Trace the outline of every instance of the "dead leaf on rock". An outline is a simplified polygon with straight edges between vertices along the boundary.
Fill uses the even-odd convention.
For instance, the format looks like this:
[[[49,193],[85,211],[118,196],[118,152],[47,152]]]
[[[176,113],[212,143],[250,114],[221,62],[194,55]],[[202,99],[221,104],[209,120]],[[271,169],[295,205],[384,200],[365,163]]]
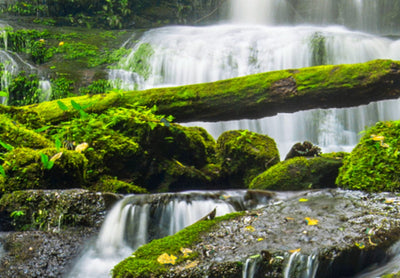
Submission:
[[[172,255],[166,254],[168,253],[164,253],[158,257],[157,260],[160,264],[170,264],[174,265],[176,262],[177,257],[176,257]]]
[[[316,219],[312,219],[309,217],[305,217],[305,219],[307,223],[307,225],[313,226],[314,225],[318,225],[318,222],[320,222]]]

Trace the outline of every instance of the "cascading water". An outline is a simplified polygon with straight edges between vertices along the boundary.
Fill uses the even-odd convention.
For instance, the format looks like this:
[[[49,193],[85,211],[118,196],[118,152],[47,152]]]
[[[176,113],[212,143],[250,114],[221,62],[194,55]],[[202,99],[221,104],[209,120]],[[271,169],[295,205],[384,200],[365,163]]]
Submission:
[[[215,209],[217,217],[238,210],[250,209],[268,202],[267,198],[260,196],[258,200],[245,201],[245,191],[228,191],[226,192],[191,192],[168,194],[128,196],[118,202],[108,214],[96,241],[82,256],[67,277],[72,278],[84,277],[89,278],[109,277],[109,272],[113,266],[129,255],[137,248],[153,239],[171,235],[189,225],[194,223]]]
[[[39,91],[40,89],[39,102],[49,101],[47,100],[49,100],[51,96],[52,90],[51,84],[49,80],[40,80],[39,83]]]
[[[282,69],[303,67],[322,64],[335,64],[363,62],[379,58],[400,59],[400,41],[378,35],[398,33],[397,23],[386,23],[381,15],[399,7],[400,3],[392,0],[377,1],[373,0],[307,0],[301,1],[279,0],[233,0],[228,2],[229,23],[201,27],[179,26],[170,26],[147,31],[138,39],[135,35],[130,43],[134,45],[133,40],[138,41],[129,56],[122,60],[115,70],[110,70],[110,79],[124,89],[143,89],[157,87],[181,85],[213,81],[256,73]],[[308,140],[322,147],[324,151],[333,151],[350,150],[360,138],[356,135],[362,130],[380,120],[398,120],[398,102],[385,102],[348,109],[313,110],[291,114],[281,114],[277,116],[255,121],[242,120],[225,123],[194,123],[204,127],[216,137],[225,130],[238,128],[251,130],[272,136],[280,147],[282,156],[296,142]],[[353,31],[348,28],[370,32]]]
[[[283,273],[283,278],[290,278],[294,277],[299,278],[314,278],[317,272],[318,268],[318,256],[314,254],[312,255],[304,255],[299,252],[295,252],[290,255],[286,266]]]

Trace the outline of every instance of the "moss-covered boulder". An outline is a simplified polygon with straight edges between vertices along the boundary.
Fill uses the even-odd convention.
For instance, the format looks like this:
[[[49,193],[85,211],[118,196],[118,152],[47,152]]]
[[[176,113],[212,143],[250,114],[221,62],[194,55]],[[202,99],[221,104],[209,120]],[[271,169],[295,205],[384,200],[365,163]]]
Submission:
[[[232,187],[248,187],[252,179],[259,174],[265,171],[266,169],[279,162],[280,158],[278,149],[274,140],[270,137],[245,130],[236,130],[234,131],[228,131],[222,134],[217,141],[217,158],[221,165],[221,178]]]
[[[3,195],[0,201],[0,214],[2,217],[2,230],[39,230],[52,231],[55,229],[62,229],[68,227],[84,227],[99,228],[104,218],[104,213],[106,209],[104,200],[101,194],[99,194],[80,189],[72,190],[31,190],[15,191],[11,193]]]
[[[310,158],[302,157],[296,157],[291,159],[281,162],[273,166],[263,173],[259,175],[251,181],[250,188],[257,189],[280,190],[298,190],[316,188],[321,188],[334,187],[339,168],[342,166],[342,159],[339,157],[335,158],[321,157]]]
[[[81,187],[85,184],[87,165],[87,160],[84,155],[78,152],[62,149],[58,151],[54,148],[48,148],[37,150],[26,148],[16,148],[4,155],[4,161],[3,166],[5,173],[5,180],[1,189],[1,194],[18,190],[31,189],[58,189],[77,188]]]
[[[91,188],[89,189],[99,192],[106,192],[122,194],[142,194],[147,193],[149,192],[145,189],[134,184],[119,180],[117,178],[108,176],[104,176],[94,185],[89,187]]]
[[[319,156],[321,153],[321,149],[317,146],[308,141],[301,142],[303,143],[297,142],[299,143],[294,144],[288,153],[285,158],[285,160],[287,160],[291,158],[302,156],[306,157],[310,157]]]
[[[352,151],[350,155],[344,159],[343,166],[339,171],[339,175],[336,182],[338,186],[345,188],[359,190],[364,190],[372,192],[389,191],[400,191],[400,163],[399,159],[400,141],[400,121],[389,121],[387,122],[380,122],[366,131],[358,144]]]

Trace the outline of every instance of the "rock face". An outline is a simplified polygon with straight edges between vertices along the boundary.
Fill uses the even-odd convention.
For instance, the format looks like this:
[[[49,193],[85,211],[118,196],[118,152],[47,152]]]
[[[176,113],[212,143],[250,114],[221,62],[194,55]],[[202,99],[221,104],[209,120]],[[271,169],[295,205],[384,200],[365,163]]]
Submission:
[[[257,270],[254,277],[290,277],[301,277],[307,273],[315,273],[317,277],[350,277],[370,266],[388,259],[384,252],[400,238],[400,197],[387,193],[373,195],[356,191],[346,191],[338,189],[331,190],[313,191],[291,195],[283,195],[271,200],[271,204],[261,209],[249,212],[232,220],[219,222],[208,231],[201,234],[197,241],[181,243],[183,248],[191,248],[194,255],[187,259],[177,252],[170,254],[177,257],[179,263],[174,265],[163,265],[156,262],[153,270],[138,274],[140,264],[151,265],[151,259],[143,257],[139,254],[149,254],[150,250],[146,250],[146,246],[132,257],[125,260],[114,270],[114,277],[205,277],[240,277],[250,262],[256,265]],[[157,247],[155,258],[168,250],[168,245],[163,246],[161,241],[152,243]],[[133,264],[138,268],[128,268]],[[174,236],[168,242],[174,241]]]

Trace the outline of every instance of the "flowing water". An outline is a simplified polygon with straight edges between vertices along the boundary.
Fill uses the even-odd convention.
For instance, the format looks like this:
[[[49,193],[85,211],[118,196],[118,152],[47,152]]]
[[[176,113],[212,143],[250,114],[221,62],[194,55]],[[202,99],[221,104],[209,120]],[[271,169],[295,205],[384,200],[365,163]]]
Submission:
[[[168,194],[139,195],[126,197],[117,203],[108,214],[97,239],[87,249],[67,277],[72,278],[90,278],[109,277],[109,272],[112,267],[129,255],[137,248],[153,239],[174,234],[185,227],[194,223],[215,209],[218,216],[239,210],[251,209],[267,203],[269,199],[261,197],[255,200],[246,200],[244,191],[225,191],[223,192],[189,192]]]

